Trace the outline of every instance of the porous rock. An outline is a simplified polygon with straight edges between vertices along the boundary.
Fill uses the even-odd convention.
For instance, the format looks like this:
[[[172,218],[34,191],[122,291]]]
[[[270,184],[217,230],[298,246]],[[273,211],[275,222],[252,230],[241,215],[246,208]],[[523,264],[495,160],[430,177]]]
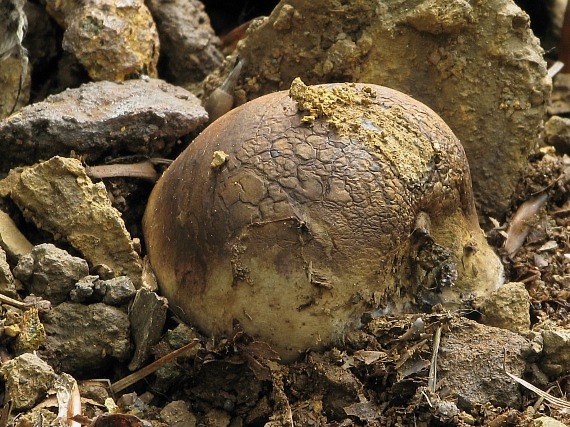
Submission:
[[[504,367],[513,374],[521,378],[526,365],[524,357],[529,346],[528,341],[518,334],[498,328],[482,325],[470,320],[463,319],[460,323],[453,326],[450,331],[442,335],[438,358],[437,375],[438,395],[445,399],[451,392],[457,400],[457,405],[460,409],[468,411],[475,405],[490,402],[495,406],[508,407],[521,407],[521,396],[518,384],[510,379],[504,372]],[[508,356],[505,360],[505,351]]]
[[[17,296],[16,285],[15,279],[8,263],[6,253],[0,246],[0,293],[14,298]]]
[[[558,116],[551,116],[545,124],[544,133],[545,133],[544,138],[546,143],[555,147],[560,154],[570,154],[570,119]]]
[[[14,270],[15,276],[25,284],[30,292],[49,300],[54,304],[58,304],[66,300],[71,290],[75,287],[75,283],[89,273],[89,268],[87,263],[84,259],[72,256],[66,251],[55,246],[47,243],[34,246],[30,253],[21,257]]]
[[[541,331],[541,333],[543,340],[543,356],[540,362],[540,366],[544,373],[545,373],[551,377],[557,377],[566,373],[570,372],[570,331],[563,328],[555,328]]]
[[[26,165],[58,155],[68,156],[71,151],[84,157],[88,163],[107,155],[136,154],[165,157],[180,137],[187,134],[207,120],[207,114],[196,97],[186,90],[156,79],[146,79],[123,82],[101,82],[89,83],[75,89],[70,89],[24,108],[19,113],[0,123],[0,149],[3,155],[0,161],[0,171],[6,172],[12,167],[22,164]]]
[[[127,314],[117,308],[100,303],[85,305],[69,302],[64,302],[41,316],[47,335],[41,354],[54,368],[75,375],[87,375],[92,376],[109,368],[114,361],[126,362],[130,355],[130,328]]]
[[[6,400],[12,400],[15,410],[19,410],[28,409],[32,407],[45,397],[46,393],[53,385],[56,379],[56,375],[51,366],[36,355],[32,353],[26,353],[4,363],[0,367],[0,373],[6,381]]]
[[[566,424],[565,424],[553,418],[547,416],[543,416],[533,420],[530,424],[529,427],[564,427],[568,425]]]
[[[530,297],[523,283],[510,282],[505,284],[485,298],[479,308],[483,315],[483,323],[492,326],[509,330],[515,332],[520,332],[529,330],[530,326]]]
[[[551,86],[539,41],[530,30],[529,17],[511,0],[474,1],[418,0],[403,2],[396,0],[366,0],[341,4],[332,0],[282,0],[266,20],[252,23],[248,37],[237,46],[236,55],[246,62],[235,92],[239,103],[288,87],[295,77],[300,77],[308,84],[344,81],[374,83],[402,91],[434,109],[452,129],[464,146],[471,166],[475,196],[482,213],[501,216],[505,212],[530,151],[536,146]],[[236,59],[232,56],[223,64],[223,74],[227,74]],[[214,75],[209,82],[208,91],[220,85]]]
[[[160,412],[160,419],[170,427],[195,427],[197,422],[195,415],[189,411],[187,404],[181,400],[168,403]]]
[[[95,81],[108,80],[122,80],[145,75],[156,77],[159,52],[159,38],[152,16],[142,0],[125,0],[118,2],[107,0],[56,1],[52,0],[47,2],[47,10],[65,30],[62,48],[73,53]]]
[[[210,20],[204,9],[204,4],[197,0],[150,0],[146,2],[156,22],[160,38],[160,52],[161,56],[159,66],[163,78],[177,85],[196,85],[221,64],[223,56],[220,50],[220,42],[210,25]]]
[[[79,160],[59,157],[55,157],[50,160],[18,172],[19,176],[15,179],[10,193],[11,197],[28,218],[33,220],[38,227],[53,233],[55,238],[64,238],[83,254],[89,263],[94,266],[103,264],[109,266],[115,276],[128,275],[135,285],[139,286],[141,282],[142,264],[139,256],[135,251],[132,241],[119,212],[112,206],[103,183],[94,184],[86,174],[84,168]]]
[[[70,292],[70,300],[73,302],[83,303],[88,302],[101,302],[107,288],[101,286],[99,276],[89,275],[84,277],[75,283],[75,287]]]

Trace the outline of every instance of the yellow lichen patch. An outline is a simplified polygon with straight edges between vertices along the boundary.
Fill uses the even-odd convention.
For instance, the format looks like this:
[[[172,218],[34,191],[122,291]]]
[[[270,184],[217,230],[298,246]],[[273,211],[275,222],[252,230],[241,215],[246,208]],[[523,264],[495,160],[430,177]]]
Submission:
[[[22,320],[20,324],[20,332],[17,337],[15,346],[18,351],[25,352],[29,352],[37,350],[46,337],[46,333],[44,327],[39,318],[38,310],[33,307],[23,313]]]
[[[332,130],[343,136],[356,140],[370,147],[395,168],[401,178],[410,182],[420,181],[428,171],[428,163],[434,155],[442,155],[437,142],[431,140],[422,133],[418,125],[410,121],[410,113],[398,106],[388,106],[377,100],[375,91],[366,86],[358,86],[352,83],[330,88],[324,86],[308,87],[297,77],[292,83],[289,94],[297,103],[299,110],[309,112],[301,120],[312,125],[319,117],[327,121]]]

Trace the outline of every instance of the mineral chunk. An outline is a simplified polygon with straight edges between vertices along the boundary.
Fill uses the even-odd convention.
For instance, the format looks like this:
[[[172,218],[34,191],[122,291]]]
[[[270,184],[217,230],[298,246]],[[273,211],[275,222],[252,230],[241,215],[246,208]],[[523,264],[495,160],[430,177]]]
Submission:
[[[33,353],[26,353],[13,359],[3,363],[0,369],[0,373],[6,381],[6,400],[12,400],[15,409],[19,410],[31,408],[43,398],[54,383],[56,378],[55,372],[48,364]]]

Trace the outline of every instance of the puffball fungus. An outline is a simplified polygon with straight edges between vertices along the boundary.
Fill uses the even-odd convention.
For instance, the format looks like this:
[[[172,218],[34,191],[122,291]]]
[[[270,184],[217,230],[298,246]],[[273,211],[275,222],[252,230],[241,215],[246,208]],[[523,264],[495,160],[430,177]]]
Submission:
[[[362,84],[331,84],[307,87],[297,78],[289,90],[260,97],[233,110],[207,127],[169,167],[151,194],[144,220],[144,231],[149,257],[162,291],[176,314],[208,335],[219,337],[230,333],[234,319],[238,319],[246,333],[269,344],[288,362],[307,349],[319,349],[332,344],[359,326],[364,312],[374,316],[394,310],[418,310],[439,302],[457,308],[467,296],[487,294],[502,285],[502,266],[479,227],[472,194],[470,174],[463,148],[446,124],[428,107],[399,92],[381,86]]]

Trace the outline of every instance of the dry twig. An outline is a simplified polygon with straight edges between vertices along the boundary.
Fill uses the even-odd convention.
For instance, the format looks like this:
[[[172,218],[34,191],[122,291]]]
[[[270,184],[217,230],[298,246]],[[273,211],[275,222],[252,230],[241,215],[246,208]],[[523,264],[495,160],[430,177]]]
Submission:
[[[194,339],[192,342],[174,351],[139,370],[116,382],[111,385],[111,389],[113,393],[116,393],[135,383],[145,377],[189,350],[199,343],[199,339]]]

